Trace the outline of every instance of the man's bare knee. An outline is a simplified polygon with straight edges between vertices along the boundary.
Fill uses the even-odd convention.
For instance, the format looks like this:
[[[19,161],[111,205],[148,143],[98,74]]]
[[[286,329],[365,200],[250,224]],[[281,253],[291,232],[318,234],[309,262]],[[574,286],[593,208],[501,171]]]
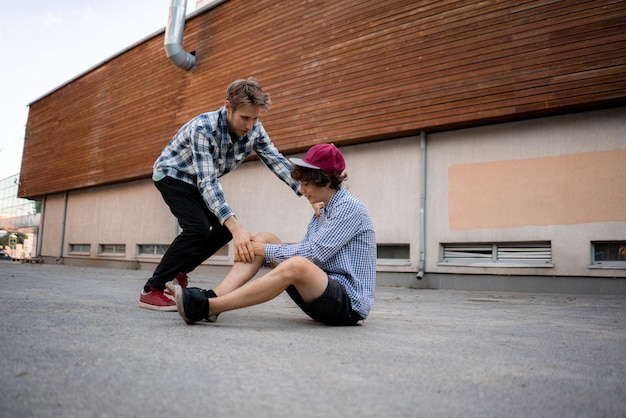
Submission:
[[[295,256],[290,258],[279,265],[287,269],[291,270],[295,275],[301,275],[308,271],[313,264],[311,261],[304,257],[300,256]]]
[[[268,232],[261,232],[257,234],[256,234],[254,238],[255,241],[264,243],[277,244],[281,244],[282,242],[275,234]]]
[[[328,285],[328,277],[326,273],[307,258],[299,256],[295,256],[279,264],[285,268],[282,270],[285,285],[294,285],[306,303],[308,303],[321,295]]]

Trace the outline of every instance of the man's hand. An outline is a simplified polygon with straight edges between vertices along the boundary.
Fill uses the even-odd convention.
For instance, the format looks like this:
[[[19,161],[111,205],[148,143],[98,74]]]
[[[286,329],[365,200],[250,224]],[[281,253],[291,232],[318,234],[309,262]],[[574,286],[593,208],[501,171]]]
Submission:
[[[252,237],[251,242],[251,243],[255,256],[259,256],[264,257],[265,255],[265,243],[256,241]],[[235,255],[234,261],[237,262],[244,262],[244,260]]]
[[[253,238],[252,243],[253,248],[255,256],[260,256],[265,257],[265,243],[256,241]]]
[[[254,236],[244,229],[234,216],[230,216],[224,223],[231,233],[233,237],[233,242],[235,254],[235,261],[250,263],[255,260],[255,255],[251,240]]]
[[[324,202],[318,202],[312,204],[313,210],[314,208],[316,218],[320,219],[320,210],[325,206]]]

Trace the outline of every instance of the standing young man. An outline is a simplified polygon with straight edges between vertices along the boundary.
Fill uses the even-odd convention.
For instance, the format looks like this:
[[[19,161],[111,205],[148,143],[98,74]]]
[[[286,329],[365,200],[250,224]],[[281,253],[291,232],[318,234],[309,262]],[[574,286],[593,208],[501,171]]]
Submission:
[[[292,166],[274,146],[260,120],[260,112],[269,110],[271,102],[269,96],[254,77],[234,81],[227,87],[225,105],[216,111],[201,114],[184,125],[165,147],[153,166],[153,180],[172,213],[177,219],[182,231],[171,244],[140,295],[139,307],[163,311],[176,311],[176,303],[164,288],[167,281],[173,281],[183,287],[187,286],[187,273],[194,269],[232,239],[236,258],[248,263],[255,259],[251,235],[238,221],[233,211],[225,199],[219,178],[238,167],[254,151],[263,162],[284,182],[298,194],[299,184],[289,176]]]
[[[304,159],[291,159],[295,166],[290,174],[292,178],[301,182],[300,191],[319,212],[312,217],[305,236],[301,242],[294,244],[284,244],[272,233],[259,233],[251,242],[256,259],[251,264],[239,257],[225,278],[214,288],[210,290],[173,286],[179,314],[189,324],[203,320],[214,322],[220,313],[266,302],[286,291],[298,306],[314,320],[330,325],[354,325],[367,317],[374,300],[376,265],[376,245],[373,224],[368,211],[364,204],[342,187],[342,182],[346,179],[344,158],[334,144],[318,144],[308,151]],[[266,262],[274,267],[271,271],[255,280],[250,280]]]

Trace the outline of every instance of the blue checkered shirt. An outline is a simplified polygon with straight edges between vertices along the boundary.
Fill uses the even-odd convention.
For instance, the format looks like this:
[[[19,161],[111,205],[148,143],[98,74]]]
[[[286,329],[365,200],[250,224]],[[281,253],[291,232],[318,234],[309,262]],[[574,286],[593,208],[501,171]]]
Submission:
[[[226,117],[226,109],[223,107],[216,111],[201,114],[185,124],[166,146],[153,166],[153,179],[157,180],[165,176],[169,176],[193,185],[197,186],[206,204],[222,223],[235,214],[226,201],[219,178],[239,166],[254,152],[274,174],[298,193],[299,183],[292,180],[290,174],[292,166],[276,148],[271,141],[260,120],[254,126],[245,137],[237,138],[233,141],[229,132]]]
[[[266,262],[279,263],[295,256],[303,256],[318,266],[327,273],[329,278],[335,279],[344,286],[350,299],[353,309],[366,319],[374,300],[377,256],[375,234],[371,217],[365,205],[346,190],[341,187],[322,210],[319,219],[313,216],[308,226],[306,234],[301,242],[294,244],[266,244],[265,249]]]

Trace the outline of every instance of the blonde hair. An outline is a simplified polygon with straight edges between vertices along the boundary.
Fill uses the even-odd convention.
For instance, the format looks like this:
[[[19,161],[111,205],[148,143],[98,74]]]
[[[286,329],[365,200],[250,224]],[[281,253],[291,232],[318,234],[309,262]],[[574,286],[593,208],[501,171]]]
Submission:
[[[268,111],[271,105],[270,94],[263,92],[262,88],[257,79],[253,77],[250,77],[246,79],[239,79],[232,82],[228,87],[226,93],[226,100],[228,100],[233,111],[235,111],[242,105],[250,104],[260,106],[263,111]]]

